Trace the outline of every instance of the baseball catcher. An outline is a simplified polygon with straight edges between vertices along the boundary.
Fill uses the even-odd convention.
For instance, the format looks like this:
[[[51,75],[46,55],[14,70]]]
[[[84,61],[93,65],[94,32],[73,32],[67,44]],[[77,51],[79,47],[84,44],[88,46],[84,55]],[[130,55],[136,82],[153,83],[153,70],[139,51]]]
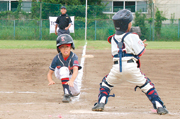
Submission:
[[[156,90],[154,85],[149,78],[148,78],[143,74],[141,73],[140,68],[140,56],[144,55],[146,45],[144,40],[143,42],[136,33],[133,33],[129,32],[131,28],[132,24],[133,17],[132,13],[128,10],[124,9],[119,11],[112,17],[114,23],[115,31],[116,29],[115,35],[113,35],[108,38],[108,42],[111,43],[111,52],[113,57],[113,61],[114,63],[111,70],[109,74],[103,78],[101,83],[100,84],[99,94],[98,97],[98,101],[91,110],[96,111],[103,111],[104,109],[105,104],[107,104],[110,92],[117,82],[120,82],[127,81],[135,85],[135,91],[137,87],[141,89],[144,94],[145,92],[145,94],[151,102],[154,108],[155,109],[156,109],[158,114],[162,115],[163,114],[167,114],[168,112],[164,104],[160,98]]]

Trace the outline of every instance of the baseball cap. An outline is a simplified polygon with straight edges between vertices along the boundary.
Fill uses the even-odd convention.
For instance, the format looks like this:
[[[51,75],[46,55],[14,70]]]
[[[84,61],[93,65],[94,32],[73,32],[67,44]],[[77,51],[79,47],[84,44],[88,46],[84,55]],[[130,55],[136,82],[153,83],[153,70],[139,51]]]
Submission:
[[[62,6],[61,9],[66,9],[66,7],[64,6]]]

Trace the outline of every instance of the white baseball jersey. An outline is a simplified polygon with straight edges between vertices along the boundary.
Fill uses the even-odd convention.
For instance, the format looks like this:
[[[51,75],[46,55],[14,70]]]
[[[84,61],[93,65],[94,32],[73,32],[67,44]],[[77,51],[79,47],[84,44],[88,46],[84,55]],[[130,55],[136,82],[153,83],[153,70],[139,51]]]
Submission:
[[[131,54],[135,55],[140,56],[144,53],[145,49],[144,44],[137,34],[131,33],[127,35],[124,39],[125,48],[122,50],[129,54]],[[118,54],[119,49],[115,41],[114,42],[114,38],[112,36],[111,45],[111,51],[113,56],[117,54]],[[123,37],[126,33],[125,33],[121,35],[116,35],[114,36],[115,38],[118,42],[121,42]],[[128,60],[133,58],[135,57],[123,57],[122,60]],[[114,61],[118,59],[117,58],[113,58]]]
[[[119,63],[119,59],[118,57],[114,57],[113,60],[114,61],[118,61],[118,64],[113,64],[113,66],[111,70],[106,79],[107,83],[113,86],[120,82],[124,81],[125,80],[136,85],[137,86],[141,86],[145,84],[146,80],[145,76],[141,73],[140,68],[137,67],[137,63],[136,62],[138,59],[133,56],[126,56],[122,57],[122,72],[120,72],[119,67],[120,67]],[[137,56],[141,56],[144,53],[145,49],[144,43],[142,41],[137,34],[129,33],[124,39],[124,46],[123,51],[128,54],[132,54]],[[112,54],[113,56],[117,55],[119,50],[119,49],[113,37],[112,36],[111,43],[111,48]],[[120,42],[125,34],[125,33],[121,35],[116,35],[114,36],[117,41]],[[144,92],[147,92],[153,86],[149,85],[145,86],[147,87],[142,88],[143,93]],[[127,61],[131,59],[133,59],[134,62],[129,62]],[[108,87],[105,83],[102,83],[102,85]]]

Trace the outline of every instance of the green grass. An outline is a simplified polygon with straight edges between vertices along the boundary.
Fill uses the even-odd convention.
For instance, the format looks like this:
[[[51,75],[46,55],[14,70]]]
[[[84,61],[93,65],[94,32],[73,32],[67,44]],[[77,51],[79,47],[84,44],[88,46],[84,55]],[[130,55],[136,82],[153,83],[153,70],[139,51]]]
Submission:
[[[177,42],[172,42],[166,41],[168,42],[162,41],[153,41],[155,42],[151,41],[146,42],[148,43],[147,49],[180,49],[180,42],[175,41]]]
[[[150,49],[180,49],[180,42],[172,42],[166,41],[168,42],[163,41],[165,42],[161,41],[148,41],[145,43],[148,43],[148,46],[145,48]],[[111,47],[111,45],[106,41],[88,41],[87,48],[88,49],[100,49],[98,50],[110,49]]]
[[[38,40],[0,40],[0,49],[55,49],[56,47],[56,41]],[[180,42],[172,42],[154,41],[149,41],[147,42],[148,44],[147,49],[180,49]],[[99,50],[110,49],[111,47],[111,45],[106,41],[94,41],[90,40],[92,41],[88,41],[87,48],[89,50],[95,49]],[[85,42],[84,40],[74,40],[75,45],[76,49],[80,49],[84,46]]]
[[[52,49],[56,48],[56,41],[35,40],[0,40],[0,49]],[[75,43],[76,48],[80,48],[84,45],[85,41],[76,40],[74,41]]]
[[[91,49],[89,50],[93,49],[97,49],[99,50],[110,49],[111,47],[111,46],[108,41],[101,41],[95,40],[97,41],[88,41],[87,45],[87,49]]]

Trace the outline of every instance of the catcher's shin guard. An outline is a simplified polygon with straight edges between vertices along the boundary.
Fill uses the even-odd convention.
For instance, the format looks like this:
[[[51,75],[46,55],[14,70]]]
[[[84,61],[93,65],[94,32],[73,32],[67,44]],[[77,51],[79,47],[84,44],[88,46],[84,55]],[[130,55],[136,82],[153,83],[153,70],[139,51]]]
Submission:
[[[110,89],[104,86],[101,86],[100,88],[100,92],[98,96],[98,103],[102,103],[106,104],[107,103],[110,91]]]
[[[114,93],[113,95],[108,95],[110,94],[110,90],[113,86],[109,84],[108,83],[106,80],[106,79],[108,75],[107,75],[102,79],[102,83],[101,81],[100,86],[98,98],[98,103],[102,103],[107,104],[108,98],[108,97],[113,96],[111,97],[115,97]]]
[[[165,108],[164,104],[160,98],[155,88],[153,88],[149,90],[146,94],[146,95],[153,105],[154,109],[159,109],[157,108],[161,107]]]
[[[98,98],[98,102],[93,105],[95,106],[91,109],[94,111],[103,111],[104,109],[105,103],[106,105],[108,101],[108,97],[112,96],[110,97],[115,97],[114,93],[113,95],[109,95],[110,93],[110,89],[114,86],[112,86],[106,81],[107,75],[102,79],[102,83],[101,81],[100,86]]]
[[[93,106],[92,111],[103,111],[104,109],[105,104],[107,103],[110,91],[110,89],[106,87],[101,85],[101,82],[100,85],[100,92],[98,96],[98,102],[94,104],[94,108]]]
[[[154,109],[157,109],[157,114],[163,115],[168,113],[168,111],[165,106],[161,99],[160,98],[155,88],[153,88],[149,90],[146,94],[146,95],[149,99],[153,105]]]
[[[165,109],[164,103],[163,103],[158,94],[156,90],[154,85],[149,78],[145,77],[147,79],[144,85],[140,86],[136,86],[135,89],[136,92],[136,88],[139,87],[142,91],[143,92],[144,92],[153,105],[154,109],[158,109],[160,106],[160,108],[164,108]]]
[[[64,94],[68,94],[71,95],[70,88],[69,90],[69,86],[70,85],[66,84],[69,80],[69,78],[62,78],[61,80],[63,88]]]
[[[102,83],[101,81],[100,86],[98,98],[98,102],[94,104],[94,108],[93,106],[92,111],[103,111],[104,109],[105,103],[106,105],[108,101],[108,97],[113,96],[111,97],[115,97],[114,93],[113,95],[109,95],[110,93],[110,89],[114,86],[112,86],[106,81],[107,75],[102,79]]]

